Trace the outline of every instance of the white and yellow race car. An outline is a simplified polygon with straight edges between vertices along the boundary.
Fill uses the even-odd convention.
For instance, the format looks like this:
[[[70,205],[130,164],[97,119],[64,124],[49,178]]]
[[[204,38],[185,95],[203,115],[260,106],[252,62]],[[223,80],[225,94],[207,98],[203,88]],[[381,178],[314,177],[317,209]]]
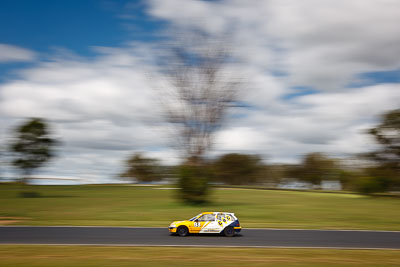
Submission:
[[[219,233],[229,237],[233,236],[237,233],[241,231],[241,227],[239,221],[236,216],[232,213],[228,212],[203,212],[188,220],[179,221],[175,221],[170,224],[169,229],[170,234],[177,234],[180,236],[185,236],[192,233]]]

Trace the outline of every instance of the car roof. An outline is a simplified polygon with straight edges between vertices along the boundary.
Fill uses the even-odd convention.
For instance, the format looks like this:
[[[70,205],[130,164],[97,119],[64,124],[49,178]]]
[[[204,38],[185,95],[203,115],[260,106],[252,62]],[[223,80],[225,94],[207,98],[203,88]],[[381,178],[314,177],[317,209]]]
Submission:
[[[213,214],[224,213],[235,214],[232,212],[202,212],[202,214]]]

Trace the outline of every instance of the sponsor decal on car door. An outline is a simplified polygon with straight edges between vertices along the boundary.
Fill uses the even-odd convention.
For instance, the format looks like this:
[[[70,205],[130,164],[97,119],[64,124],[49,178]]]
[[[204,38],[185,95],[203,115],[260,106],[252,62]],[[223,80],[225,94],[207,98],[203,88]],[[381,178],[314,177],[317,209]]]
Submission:
[[[192,221],[192,226],[190,228],[190,232],[193,233],[199,233],[206,223],[205,221],[201,221],[197,220],[193,222]]]

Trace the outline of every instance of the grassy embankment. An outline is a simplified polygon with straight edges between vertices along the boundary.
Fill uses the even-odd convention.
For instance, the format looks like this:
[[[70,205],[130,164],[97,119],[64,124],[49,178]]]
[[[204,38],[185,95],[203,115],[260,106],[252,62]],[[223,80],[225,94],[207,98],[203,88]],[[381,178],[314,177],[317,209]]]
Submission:
[[[27,186],[25,190],[39,192],[41,198],[24,198],[18,197],[21,187],[14,185],[0,184],[0,224],[29,225],[97,225],[120,226],[150,226],[167,227],[171,221],[189,218],[203,211],[227,211],[236,212],[244,228],[258,227],[279,228],[335,229],[357,229],[400,230],[400,198],[382,197],[372,197],[350,194],[281,191],[270,190],[232,189],[215,189],[210,196],[212,203],[202,206],[185,206],[174,198],[176,190],[161,190],[154,187],[118,186],[97,185],[87,186]]]
[[[325,249],[290,249],[210,248],[139,247],[97,247],[75,246],[46,246],[8,245],[0,247],[0,261],[3,266],[38,266],[42,267],[53,266],[170,266],[296,266],[400,266],[400,250],[347,250]]]

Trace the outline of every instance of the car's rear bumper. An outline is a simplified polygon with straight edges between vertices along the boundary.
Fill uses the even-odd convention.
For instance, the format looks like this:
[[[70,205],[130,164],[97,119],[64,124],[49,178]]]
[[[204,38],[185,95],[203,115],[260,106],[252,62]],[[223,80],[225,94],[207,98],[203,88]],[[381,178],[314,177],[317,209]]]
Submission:
[[[234,227],[235,232],[238,233],[241,231],[241,227]]]

